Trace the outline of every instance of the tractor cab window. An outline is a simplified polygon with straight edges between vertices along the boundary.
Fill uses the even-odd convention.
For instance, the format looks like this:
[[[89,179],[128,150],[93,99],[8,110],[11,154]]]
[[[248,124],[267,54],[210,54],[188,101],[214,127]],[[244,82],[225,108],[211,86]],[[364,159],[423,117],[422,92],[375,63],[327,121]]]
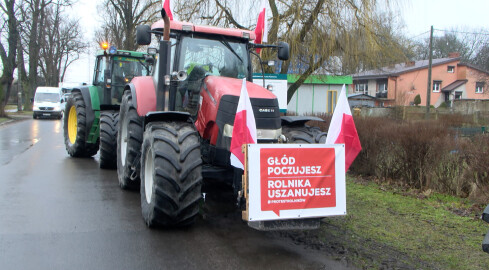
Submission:
[[[115,56],[113,63],[113,72],[112,85],[124,85],[131,81],[131,79],[137,76],[147,76],[148,74],[147,70],[143,63],[143,60],[135,58],[131,58],[119,56]]]
[[[196,73],[204,73],[204,75],[213,75],[237,78],[241,79],[247,77],[248,73],[248,60],[246,48],[246,44],[234,42],[224,39],[213,40],[187,37],[182,40],[182,43],[180,55],[180,65],[177,70],[186,70],[189,77],[196,67],[197,69]]]
[[[240,43],[231,41],[224,38],[213,40],[200,38],[184,37],[181,42],[178,71],[186,71],[188,75],[187,79],[178,83],[176,102],[176,110],[186,111],[195,116],[197,114],[200,100],[200,92],[203,80],[207,76],[221,76],[241,79],[248,77],[248,57],[245,43]]]
[[[98,57],[97,60],[95,74],[94,84],[97,85],[103,85],[105,82],[105,76],[104,72],[106,68],[106,57]]]
[[[113,59],[112,71],[111,96],[113,104],[120,104],[124,87],[128,83],[136,76],[144,76],[148,75],[148,71],[141,59],[125,57],[121,56],[114,56]]]

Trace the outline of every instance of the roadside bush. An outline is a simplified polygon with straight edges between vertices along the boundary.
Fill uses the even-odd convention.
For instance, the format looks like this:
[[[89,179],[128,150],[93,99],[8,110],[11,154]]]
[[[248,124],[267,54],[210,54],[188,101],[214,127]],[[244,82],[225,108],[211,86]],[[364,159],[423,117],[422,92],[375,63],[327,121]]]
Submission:
[[[489,198],[489,136],[484,134],[469,138],[457,136],[453,128],[472,124],[470,120],[463,116],[457,115],[450,117],[441,117],[437,120],[402,121],[388,118],[360,117],[355,117],[355,124],[361,141],[362,149],[350,168],[349,172],[371,177],[384,182],[421,190],[430,189],[437,192],[464,197],[478,198],[482,200]],[[314,123],[320,126],[322,130],[327,131],[331,117],[327,115],[320,115],[327,121]]]
[[[485,134],[474,136],[464,147],[464,151],[467,165],[467,169],[464,173],[464,178],[470,183],[471,187],[469,192],[472,197],[489,197],[487,190],[489,186],[489,174],[488,170],[489,166],[489,137]]]
[[[463,151],[466,147],[465,143],[458,142],[454,137],[448,137],[437,141],[436,140],[433,150],[440,152],[437,159],[434,163],[429,175],[428,176],[430,180],[429,183],[428,188],[443,193],[463,197],[467,197],[469,193],[471,185],[464,176],[464,172],[468,169],[465,159],[465,154]]]
[[[365,175],[374,175],[380,177],[391,177],[392,175],[388,172],[383,170],[388,162],[384,162],[381,157],[384,157],[384,154],[389,154],[389,152],[386,153],[385,148],[378,146],[383,146],[388,145],[387,139],[391,138],[389,134],[390,128],[396,123],[392,120],[374,117],[370,118],[357,118],[354,119],[355,123],[362,147],[362,150],[357,157],[351,166],[349,171]],[[381,170],[376,175],[376,170],[377,166],[381,166]]]

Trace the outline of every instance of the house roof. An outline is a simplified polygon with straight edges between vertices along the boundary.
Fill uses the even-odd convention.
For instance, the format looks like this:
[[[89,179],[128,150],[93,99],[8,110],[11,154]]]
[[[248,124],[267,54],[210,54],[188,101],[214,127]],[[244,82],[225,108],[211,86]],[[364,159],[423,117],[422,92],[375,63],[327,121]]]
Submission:
[[[376,100],[377,98],[366,94],[360,93],[356,93],[354,94],[350,94],[348,95],[348,99],[355,99],[359,100],[364,99],[369,99]]]
[[[352,75],[354,80],[363,79],[377,79],[386,78],[399,75],[408,72],[410,72],[421,69],[428,68],[429,64],[429,60],[419,60],[405,63],[397,64],[393,66],[389,66],[378,69],[371,70],[357,73]],[[447,63],[459,61],[460,57],[454,58],[446,58],[432,59],[432,66],[442,65]]]
[[[441,91],[445,92],[449,92],[454,90],[461,86],[462,85],[464,85],[468,80],[464,79],[466,80],[457,80],[441,89]]]
[[[461,63],[463,62],[459,63],[458,62],[458,66],[466,66],[473,69],[477,70],[484,73],[489,74],[489,71],[483,69],[475,65],[467,63]]]

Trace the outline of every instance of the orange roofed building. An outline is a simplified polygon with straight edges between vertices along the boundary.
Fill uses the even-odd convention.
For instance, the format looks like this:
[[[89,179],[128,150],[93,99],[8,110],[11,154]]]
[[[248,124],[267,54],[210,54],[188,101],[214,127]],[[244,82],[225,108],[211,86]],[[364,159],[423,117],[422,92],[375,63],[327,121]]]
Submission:
[[[415,96],[419,94],[421,98],[421,105],[425,107],[427,98],[428,70],[429,60],[421,60],[419,61],[413,61],[373,70],[363,72],[352,75],[353,81],[353,86],[350,90],[350,94],[355,94],[362,93],[377,97],[383,106],[404,106],[413,105]],[[432,59],[432,79],[430,93],[430,105],[437,107],[444,103],[450,107],[454,99],[489,99],[489,89],[487,89],[487,82],[489,82],[489,72],[469,64],[465,64],[460,62],[459,54],[451,54],[449,58]]]

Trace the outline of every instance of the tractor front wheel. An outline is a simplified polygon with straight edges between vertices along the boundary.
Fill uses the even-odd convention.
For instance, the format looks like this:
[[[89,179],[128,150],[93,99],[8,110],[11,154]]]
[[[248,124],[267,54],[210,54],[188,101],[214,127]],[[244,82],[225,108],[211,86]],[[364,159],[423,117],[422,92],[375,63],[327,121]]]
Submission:
[[[193,123],[171,122],[157,122],[149,124],[145,131],[142,149],[141,188],[140,186],[142,215],[144,220],[149,227],[160,225],[166,227],[180,227],[193,224],[199,212],[199,202],[201,198],[202,176],[202,163],[199,136]]]
[[[99,147],[98,143],[95,144],[86,142],[86,136],[89,131],[86,125],[86,111],[87,109],[81,93],[77,92],[73,92],[68,99],[66,105],[66,111],[64,119],[64,136],[65,146],[68,153],[71,157],[90,157],[96,154]]]
[[[100,119],[100,168],[109,169],[115,169],[117,166],[117,135],[119,116],[119,112],[107,111],[101,112]]]
[[[139,177],[140,165],[139,166],[143,132],[143,123],[142,118],[138,115],[135,107],[132,103],[131,91],[127,91],[123,96],[120,107],[119,122],[119,127],[117,137],[117,171],[119,184],[122,189],[128,189],[137,190],[139,187],[140,175]]]

